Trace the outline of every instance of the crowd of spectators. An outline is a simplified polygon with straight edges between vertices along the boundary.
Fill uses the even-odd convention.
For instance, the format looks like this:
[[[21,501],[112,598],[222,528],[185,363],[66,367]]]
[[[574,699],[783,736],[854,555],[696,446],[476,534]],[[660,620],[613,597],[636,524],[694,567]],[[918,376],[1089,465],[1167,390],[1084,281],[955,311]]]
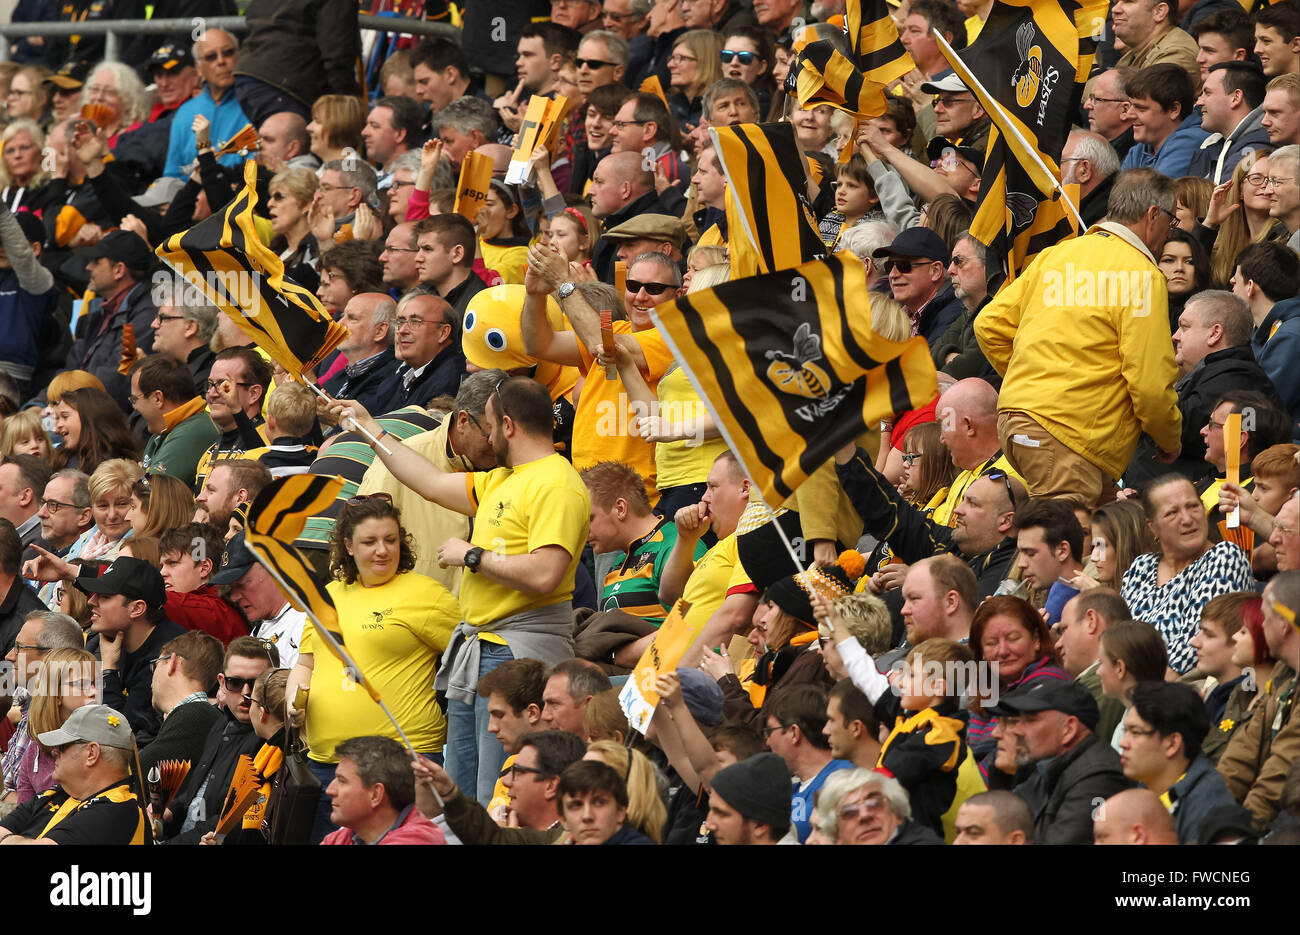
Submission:
[[[102,35],[13,41],[0,87],[0,653],[4,658],[0,843],[673,844],[1295,843],[1300,837],[1300,444],[1300,5],[1114,0],[1059,166],[1085,226],[1019,269],[971,233],[992,121],[938,49],[976,44],[992,3],[907,0],[889,7],[914,69],[888,88],[884,114],[860,123],[824,104],[801,109],[785,83],[804,24],[843,21],[844,0],[540,0],[427,7],[462,28],[458,38],[362,39],[354,0],[251,0],[242,30],[130,37],[108,61]],[[826,247],[865,264],[869,294],[845,298],[882,338],[928,342],[940,391],[846,444],[784,503],[765,504],[650,310],[731,280],[727,174],[709,128],[787,121],[808,170],[794,185]],[[154,250],[224,208],[244,189],[245,159],[256,160],[256,235],[347,333],[315,372],[286,374],[224,311],[172,283]],[[250,504],[278,478],[305,473],[341,478],[342,491],[295,542],[328,587],[345,645],[384,707],[358,686],[244,539]],[[296,763],[294,797],[320,786],[314,814],[286,823],[288,768],[276,773],[239,831],[217,830],[233,781],[271,750]],[[143,18],[130,0],[21,2],[15,21]],[[531,98],[569,104],[550,146],[514,153]],[[631,673],[666,625],[695,635],[676,663],[637,683]],[[457,179],[471,151],[492,162],[490,189],[468,212]],[[230,0],[153,5],[153,17],[233,15]],[[624,703],[631,690],[659,699],[643,726]],[[160,792],[178,762],[189,766],[180,788]]]

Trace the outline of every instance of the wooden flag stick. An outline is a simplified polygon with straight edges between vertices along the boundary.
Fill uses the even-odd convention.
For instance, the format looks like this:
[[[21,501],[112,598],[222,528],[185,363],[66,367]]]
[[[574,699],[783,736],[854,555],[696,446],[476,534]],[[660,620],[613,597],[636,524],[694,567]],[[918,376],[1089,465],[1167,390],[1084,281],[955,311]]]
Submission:
[[[1226,459],[1226,482],[1236,485],[1240,485],[1240,457],[1241,413],[1233,413],[1228,415],[1223,428]],[[1236,529],[1240,527],[1240,507],[1238,506],[1227,514],[1225,525],[1229,529]]]
[[[616,351],[612,327],[612,310],[603,308],[600,312],[600,320],[602,343],[603,349],[612,360],[615,356]],[[610,381],[618,380],[618,373],[617,364],[609,363],[604,366],[606,379]]]

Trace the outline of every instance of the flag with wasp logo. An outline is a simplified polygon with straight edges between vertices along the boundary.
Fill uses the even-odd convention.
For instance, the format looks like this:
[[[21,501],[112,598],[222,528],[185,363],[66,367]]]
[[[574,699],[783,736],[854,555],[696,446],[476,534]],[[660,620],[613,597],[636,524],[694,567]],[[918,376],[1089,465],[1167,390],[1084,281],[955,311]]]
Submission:
[[[1106,0],[996,0],[975,43],[958,55],[940,36],[935,38],[944,57],[975,95],[992,122],[977,207],[970,231],[995,254],[1006,257],[1009,279],[1023,270],[1038,252],[1078,233],[1077,212],[1064,202],[1060,189],[1061,155],[1091,67],[1100,26],[1106,16]]]
[[[298,376],[322,362],[347,336],[346,327],[333,321],[314,293],[286,278],[283,262],[257,235],[253,216],[258,203],[255,161],[247,160],[244,170],[244,187],[225,208],[186,231],[170,237],[154,252],[202,292],[209,302],[228,315],[244,333],[291,375]]]
[[[248,512],[248,523],[244,532],[245,544],[267,567],[292,605],[306,614],[314,627],[318,639],[322,640],[357,684],[367,691],[376,702],[381,702],[378,693],[365,679],[359,667],[347,652],[333,601],[317,577],[312,565],[292,543],[301,535],[306,520],[330,508],[334,503],[343,485],[341,478],[304,473],[276,479],[257,496]]]
[[[795,43],[796,59],[787,78],[786,89],[796,95],[801,108],[825,103],[869,120],[885,113],[885,87],[915,68],[914,60],[903,46],[886,0],[850,0],[846,5],[844,30],[838,35],[827,35],[824,25],[803,30]]]
[[[732,276],[738,278],[789,268],[826,254],[807,195],[805,159],[796,142],[792,125],[788,123],[742,124],[710,129],[721,169],[728,178],[727,217]]]
[[[864,265],[852,253],[844,252],[789,269],[730,282],[659,305],[651,312],[656,324],[715,419],[726,441],[769,504],[780,504],[840,448],[883,420],[929,402],[937,392],[936,372],[927,342],[922,336],[897,343],[882,338],[872,329],[872,298]]]

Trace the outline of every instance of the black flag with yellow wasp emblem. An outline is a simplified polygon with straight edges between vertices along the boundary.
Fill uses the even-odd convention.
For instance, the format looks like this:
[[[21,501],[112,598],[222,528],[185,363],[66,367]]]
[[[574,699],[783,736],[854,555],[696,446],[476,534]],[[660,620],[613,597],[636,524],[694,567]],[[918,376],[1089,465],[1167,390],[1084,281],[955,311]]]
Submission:
[[[721,429],[722,434],[768,503],[781,503],[840,448],[878,422],[928,402],[937,392],[935,369],[924,337],[891,343],[872,329],[872,301],[863,263],[848,251],[773,273],[736,280],[656,306],[651,315]]]
[[[976,213],[970,231],[994,253],[1007,258],[1009,276],[1017,275],[1039,251],[1077,234],[1077,222],[1057,190],[1061,174],[1059,161],[1089,73],[1107,7],[1105,0],[996,0],[976,42],[959,55],[938,39],[945,58],[981,102],[992,123]]]
[[[243,332],[295,378],[319,364],[347,337],[347,328],[333,321],[315,294],[287,278],[281,258],[260,240],[254,225],[254,213],[257,205],[256,164],[251,158],[244,166],[245,186],[225,208],[184,232],[174,235],[156,248],[156,254],[202,292],[208,302],[227,314]]]

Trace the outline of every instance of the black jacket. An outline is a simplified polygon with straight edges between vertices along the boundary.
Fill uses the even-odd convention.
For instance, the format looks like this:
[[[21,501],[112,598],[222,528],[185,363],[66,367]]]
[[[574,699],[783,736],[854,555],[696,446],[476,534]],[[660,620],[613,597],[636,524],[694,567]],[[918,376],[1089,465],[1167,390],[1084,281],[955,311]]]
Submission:
[[[893,838],[886,842],[886,846],[933,845],[942,845],[946,842],[941,836],[931,829],[911,820],[907,820],[901,825]]]
[[[1097,806],[1113,795],[1136,785],[1124,775],[1119,756],[1108,743],[1091,734],[1076,747],[1050,760],[1043,768],[1033,767],[1026,771],[1028,776],[1011,790],[1025,801],[1035,820],[1035,844],[1091,844],[1093,839],[1093,813]],[[990,788],[1006,788],[1007,776],[991,769],[989,776]]]
[[[1247,389],[1260,391],[1281,408],[1276,390],[1263,369],[1256,362],[1251,345],[1243,344],[1210,353],[1189,373],[1175,384],[1182,421],[1181,450],[1179,458],[1171,465],[1155,461],[1156,446],[1148,435],[1141,435],[1134,457],[1124,475],[1125,485],[1140,489],[1155,478],[1171,471],[1182,473],[1194,482],[1210,474],[1213,467],[1203,460],[1206,450],[1201,431],[1207,423],[1216,401],[1224,392]]]
[[[1001,386],[1001,379],[980,348],[974,332],[974,322],[983,308],[992,298],[991,294],[984,298],[974,312],[968,312],[964,309],[950,324],[936,344],[932,344],[934,361],[937,368],[958,380],[973,377],[983,378],[997,389]],[[949,354],[955,354],[951,361],[947,361]]]
[[[150,293],[150,282],[146,280],[134,285],[111,317],[106,316],[99,300],[92,302],[91,310],[78,321],[76,338],[66,360],[66,368],[86,370],[99,378],[108,392],[126,413],[133,410],[128,401],[130,390],[128,378],[117,372],[121,356],[123,326],[129,322],[133,325],[137,347],[147,353],[152,350],[153,332],[151,326],[157,310]]]
[[[892,551],[902,562],[909,564],[937,554],[952,553],[967,563],[977,575],[980,599],[991,596],[1007,573],[1015,553],[1015,541],[1008,536],[991,550],[975,555],[964,554],[952,540],[952,529],[935,523],[901,497],[892,484],[872,466],[866,452],[859,449],[856,457],[846,465],[836,464],[837,476],[852,505],[862,519],[865,531],[878,539],[887,541]]]
[[[170,620],[165,619],[156,625],[144,642],[133,652],[122,651],[116,670],[105,669],[103,673],[103,703],[125,715],[132,728],[139,746],[143,747],[152,741],[157,734],[161,724],[161,717],[152,704],[152,662],[156,660],[163,644],[189,631]]]
[[[441,297],[451,305],[457,317],[458,323],[463,323],[466,310],[469,303],[475,295],[489,287],[478,274],[471,271],[469,276],[457,286],[449,290],[447,294]]]
[[[440,352],[411,383],[409,387],[403,385],[404,376],[408,369],[405,364],[394,370],[388,379],[376,392],[376,409],[370,411],[377,413],[391,412],[408,405],[423,405],[429,400],[440,395],[455,396],[466,371],[464,358],[457,345],[449,345]]]
[[[1108,203],[1111,191],[1118,173],[1114,173],[1081,199],[1079,210],[1084,223],[1089,227],[1096,224],[1105,218],[1108,212]]]
[[[164,720],[154,739],[140,753],[141,768],[146,776],[152,767],[165,760],[187,760],[193,765],[200,759],[213,724],[222,719],[221,712],[212,704],[196,701],[175,707]]]
[[[169,806],[173,818],[164,825],[163,844],[197,844],[203,835],[217,826],[221,811],[239,756],[246,754],[253,757],[263,744],[250,724],[242,723],[222,708],[222,714],[209,731],[200,758],[193,766],[183,787]],[[198,819],[194,828],[182,834],[180,830],[193,803]],[[200,804],[195,802],[201,787],[203,791]]]
[[[236,74],[251,77],[277,88],[308,106],[324,94],[358,95],[356,64],[361,55],[357,4],[351,0],[252,0],[244,11],[250,32],[240,48]]]
[[[193,377],[196,395],[203,396],[207,393],[207,383],[212,365],[215,359],[215,354],[208,345],[201,345],[191,350],[186,362]]]
[[[684,195],[677,187],[670,187],[660,196],[654,191],[646,192],[618,211],[602,219],[602,228],[607,231],[638,215],[651,213],[680,217],[684,206]],[[603,236],[596,241],[591,262],[601,282],[614,283],[616,252],[620,242]]]
[[[917,333],[927,339],[937,366],[942,367],[942,359],[938,356],[941,340],[950,325],[959,318],[966,316],[966,309],[956,295],[950,282],[922,308]]]
[[[15,578],[8,591],[0,602],[0,658],[6,656],[15,644],[19,632],[29,613],[47,609],[36,593],[22,578]]]

